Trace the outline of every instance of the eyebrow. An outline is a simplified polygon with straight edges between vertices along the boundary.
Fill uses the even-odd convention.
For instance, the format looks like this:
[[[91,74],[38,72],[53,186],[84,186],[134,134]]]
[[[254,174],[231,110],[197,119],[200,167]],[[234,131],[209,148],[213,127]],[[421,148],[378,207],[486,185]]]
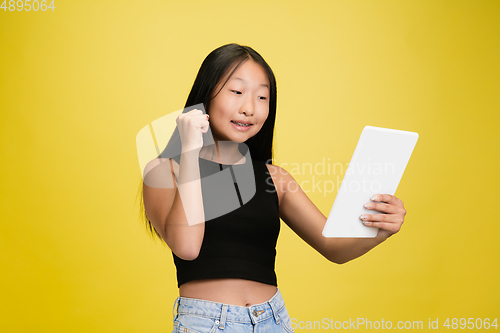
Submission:
[[[232,79],[239,80],[244,82],[247,83],[247,81],[241,78],[237,77],[233,77]],[[266,87],[270,90],[269,86],[266,84],[260,84],[260,86],[262,86]]]

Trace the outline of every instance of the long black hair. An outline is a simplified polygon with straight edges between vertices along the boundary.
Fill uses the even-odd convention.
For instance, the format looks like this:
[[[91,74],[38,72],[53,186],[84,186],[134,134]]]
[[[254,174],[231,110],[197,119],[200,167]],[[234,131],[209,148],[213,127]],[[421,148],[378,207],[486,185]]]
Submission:
[[[201,66],[188,97],[184,108],[183,113],[190,111],[195,104],[203,103],[206,113],[210,115],[210,101],[220,92],[237,68],[243,63],[249,60],[252,60],[263,67],[267,74],[270,85],[269,112],[267,118],[260,131],[254,136],[248,139],[245,143],[250,151],[251,159],[263,161],[268,164],[272,164],[273,158],[273,142],[277,103],[277,89],[276,80],[273,71],[260,54],[250,47],[241,45],[234,43],[230,43],[222,46],[214,50],[206,57]],[[181,142],[178,128],[176,127],[166,147],[159,157],[171,157],[181,152]],[[146,228],[152,236],[161,239],[160,235],[153,226],[149,220],[145,212],[143,198],[143,182],[141,177],[140,188],[139,187],[140,196],[140,213],[141,217],[144,221]],[[220,82],[230,71],[229,75],[216,94],[213,93]],[[207,142],[207,133],[204,133],[203,142]]]

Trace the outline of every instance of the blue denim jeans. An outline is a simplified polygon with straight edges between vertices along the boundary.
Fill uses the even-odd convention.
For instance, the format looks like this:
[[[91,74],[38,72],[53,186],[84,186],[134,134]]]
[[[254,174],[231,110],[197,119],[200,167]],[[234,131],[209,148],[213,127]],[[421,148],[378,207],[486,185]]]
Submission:
[[[201,333],[211,333],[215,332],[232,333],[290,333],[294,332],[291,325],[291,321],[279,289],[278,289],[275,295],[266,302],[246,307],[233,305],[192,298],[178,297],[174,304],[173,314],[174,316],[172,333],[182,332]],[[177,315],[175,311],[177,305]]]

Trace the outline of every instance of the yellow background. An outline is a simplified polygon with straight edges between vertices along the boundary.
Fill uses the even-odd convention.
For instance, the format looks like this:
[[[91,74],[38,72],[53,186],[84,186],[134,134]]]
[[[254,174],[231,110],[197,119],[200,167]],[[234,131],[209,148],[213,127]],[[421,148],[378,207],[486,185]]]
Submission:
[[[404,201],[408,213],[401,232],[362,257],[343,265],[330,264],[284,225],[278,243],[277,269],[278,283],[292,317],[299,321],[359,319],[402,321],[422,320],[427,328],[429,318],[442,322],[447,318],[500,318],[498,191],[500,84],[500,1],[492,1],[176,1],[55,1],[55,11],[15,12],[0,10],[1,213],[0,246],[0,332],[170,332],[173,304],[178,293],[171,251],[150,238],[140,221],[136,195],[141,178],[134,137],[149,122],[182,108],[200,65],[210,51],[230,41],[253,47],[268,61],[278,80],[278,107],[275,145],[276,163],[320,163],[324,157],[338,163],[348,163],[363,127],[369,125],[419,132],[420,137],[395,196]],[[336,193],[325,195],[317,191],[308,194],[320,210],[327,216]],[[297,173],[296,181],[311,180],[313,174]],[[327,176],[315,175],[315,179],[329,180]]]

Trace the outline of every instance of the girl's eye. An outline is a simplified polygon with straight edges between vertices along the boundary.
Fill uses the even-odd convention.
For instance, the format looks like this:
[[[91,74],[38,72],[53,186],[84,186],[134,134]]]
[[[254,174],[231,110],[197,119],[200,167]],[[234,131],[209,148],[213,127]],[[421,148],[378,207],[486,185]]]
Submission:
[[[232,90],[230,91],[233,92],[237,94],[241,94],[241,92],[240,91]],[[258,97],[262,99],[260,100],[266,100],[267,98],[262,96]]]

